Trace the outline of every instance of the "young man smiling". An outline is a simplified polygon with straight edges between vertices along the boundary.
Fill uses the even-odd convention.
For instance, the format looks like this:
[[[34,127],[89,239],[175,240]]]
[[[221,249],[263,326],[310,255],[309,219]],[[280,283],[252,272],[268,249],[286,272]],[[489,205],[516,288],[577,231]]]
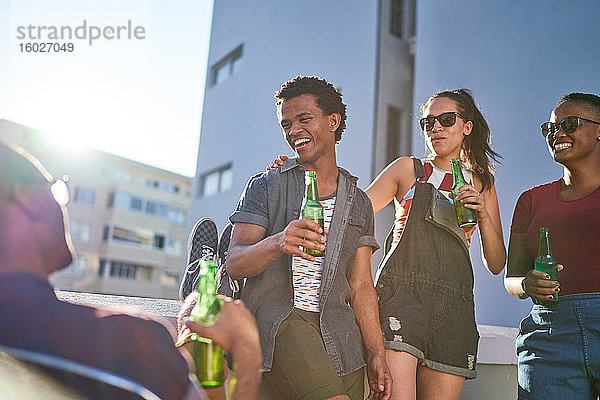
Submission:
[[[371,398],[388,399],[391,391],[391,378],[385,361],[382,335],[379,326],[377,300],[371,276],[370,262],[372,251],[378,248],[374,235],[374,219],[370,200],[356,185],[357,179],[336,164],[336,147],[345,128],[346,108],[339,93],[331,84],[320,78],[299,76],[285,83],[276,94],[278,116],[286,140],[297,156],[285,161],[282,167],[251,177],[230,220],[234,224],[227,262],[227,271],[232,279],[247,278],[241,297],[256,317],[264,356],[262,394],[277,398],[326,399],[363,399],[363,371],[366,359]],[[325,231],[309,219],[299,219],[305,184],[304,170],[316,170],[318,190],[325,214]],[[316,258],[304,252],[302,248],[327,249],[324,257]]]

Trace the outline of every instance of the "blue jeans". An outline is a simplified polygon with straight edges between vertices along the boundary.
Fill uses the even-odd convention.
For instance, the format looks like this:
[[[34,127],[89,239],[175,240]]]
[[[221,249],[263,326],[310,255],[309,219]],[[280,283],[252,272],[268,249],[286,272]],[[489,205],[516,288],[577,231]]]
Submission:
[[[535,304],[527,317],[521,321],[516,343],[516,349],[518,357],[518,399],[569,400],[578,400],[597,399],[600,387],[600,293],[561,296],[556,306],[550,307]]]

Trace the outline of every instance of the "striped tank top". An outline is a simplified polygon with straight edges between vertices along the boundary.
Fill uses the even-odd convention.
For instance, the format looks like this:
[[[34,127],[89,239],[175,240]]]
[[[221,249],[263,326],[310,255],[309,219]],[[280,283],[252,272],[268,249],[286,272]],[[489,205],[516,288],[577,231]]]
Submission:
[[[443,194],[452,205],[453,201],[450,194],[453,180],[451,171],[446,171],[436,167],[430,160],[425,160],[423,164],[426,176],[426,182],[430,183]],[[392,244],[396,244],[400,239],[404,230],[407,221],[415,190],[415,185],[413,184],[400,203],[394,196],[395,214],[395,218],[393,232],[393,239]],[[471,243],[471,238],[475,230],[477,225],[472,226],[464,229],[469,247]],[[472,175],[470,170],[463,168],[462,170],[465,180],[472,185]]]

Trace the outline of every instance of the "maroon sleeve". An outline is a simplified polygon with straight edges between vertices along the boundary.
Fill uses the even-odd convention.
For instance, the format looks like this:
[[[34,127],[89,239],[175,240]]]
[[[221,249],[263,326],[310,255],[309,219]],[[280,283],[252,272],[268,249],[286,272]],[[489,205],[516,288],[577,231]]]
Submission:
[[[175,347],[172,336],[164,325],[154,319],[146,317],[140,317],[124,314],[109,314],[102,318],[103,330],[110,339],[102,348],[102,358],[106,368],[130,378],[145,386],[161,398],[168,399],[181,399],[185,393],[189,382],[187,362]]]
[[[531,221],[532,190],[531,189],[522,193],[517,201],[513,215],[511,227],[511,232],[518,233],[526,233]]]
[[[189,383],[187,362],[175,347],[171,334],[163,325],[153,320],[148,321],[138,320],[146,323],[140,323],[132,332],[130,354],[140,362],[136,365],[132,365],[132,374],[139,375],[139,382],[143,382],[155,393],[163,399],[182,399]]]

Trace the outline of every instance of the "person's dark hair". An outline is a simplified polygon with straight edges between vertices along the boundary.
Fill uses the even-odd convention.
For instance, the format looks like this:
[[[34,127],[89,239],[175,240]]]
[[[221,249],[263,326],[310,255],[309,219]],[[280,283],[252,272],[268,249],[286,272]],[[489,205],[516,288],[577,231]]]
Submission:
[[[332,84],[321,78],[316,76],[298,76],[283,84],[279,90],[275,94],[277,101],[278,112],[280,112],[280,107],[284,100],[293,98],[301,95],[308,94],[315,96],[318,107],[323,111],[325,115],[330,115],[337,112],[341,118],[340,124],[335,133],[335,138],[336,142],[340,142],[342,134],[346,127],[346,109],[347,105],[343,103],[341,94]]]
[[[494,167],[490,159],[497,163],[502,157],[490,147],[490,129],[485,119],[476,105],[470,90],[463,88],[459,89],[439,92],[430,97],[422,108],[422,112],[435,98],[447,98],[453,100],[457,105],[458,110],[465,121],[470,121],[474,124],[471,133],[463,138],[461,149],[461,160],[476,173],[483,185],[483,189],[490,188],[494,181]]]
[[[566,94],[558,101],[557,105],[567,102],[575,102],[580,103],[584,105],[591,110],[595,117],[600,120],[600,97],[596,95],[592,94],[574,92]]]

